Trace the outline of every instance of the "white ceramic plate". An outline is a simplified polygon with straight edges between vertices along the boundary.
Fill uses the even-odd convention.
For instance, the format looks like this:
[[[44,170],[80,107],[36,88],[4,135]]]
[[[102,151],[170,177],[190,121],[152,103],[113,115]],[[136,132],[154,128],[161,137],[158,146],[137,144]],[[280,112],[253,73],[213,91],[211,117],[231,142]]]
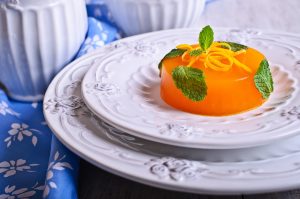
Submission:
[[[300,187],[300,136],[270,145],[251,149],[225,150],[204,150],[175,147],[144,140],[127,134],[111,126],[96,118],[87,108],[83,102],[80,87],[83,76],[89,67],[104,55],[103,50],[81,58],[64,69],[53,81],[49,87],[44,99],[44,113],[49,126],[60,140],[69,148],[83,158],[100,167],[115,174],[143,183],[162,188],[195,193],[218,194],[244,194],[279,191]]]
[[[265,54],[270,63],[275,85],[275,91],[264,105],[254,110],[241,114],[224,117],[210,117],[191,114],[174,109],[162,101],[160,97],[160,81],[157,66],[162,57],[177,44],[184,43],[196,43],[199,30],[191,29],[163,31],[133,37],[119,41],[105,48],[105,55],[95,62],[85,76],[83,82],[82,91],[84,100],[89,108],[99,117],[111,125],[135,136],[154,141],[183,147],[218,149],[241,148],[261,145],[296,134],[300,131],[299,111],[300,113],[299,88],[300,69],[299,65],[300,55],[300,36],[292,35],[277,33],[263,33],[258,31],[221,29],[215,30],[216,40],[227,40],[245,44],[258,49]]]

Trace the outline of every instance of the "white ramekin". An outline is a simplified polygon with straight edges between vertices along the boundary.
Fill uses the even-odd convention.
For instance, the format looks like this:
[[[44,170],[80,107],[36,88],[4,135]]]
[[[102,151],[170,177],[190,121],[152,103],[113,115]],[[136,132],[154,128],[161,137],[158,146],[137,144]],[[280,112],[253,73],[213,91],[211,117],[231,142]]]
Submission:
[[[122,28],[127,36],[148,32],[166,29],[179,28],[189,27],[193,25],[198,20],[201,15],[205,5],[205,0],[104,0],[107,5],[112,13],[113,17],[118,25]]]
[[[25,101],[41,100],[48,85],[56,73],[73,58],[80,47],[85,37],[87,29],[87,14],[84,0],[1,0],[0,5],[0,81],[8,91],[8,95],[15,99]]]

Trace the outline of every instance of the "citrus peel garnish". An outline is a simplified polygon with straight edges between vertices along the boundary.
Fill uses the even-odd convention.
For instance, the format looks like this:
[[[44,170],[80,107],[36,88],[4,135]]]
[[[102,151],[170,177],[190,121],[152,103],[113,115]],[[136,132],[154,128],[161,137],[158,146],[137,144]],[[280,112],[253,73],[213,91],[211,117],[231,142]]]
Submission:
[[[201,48],[197,45],[182,44],[175,47],[178,49],[186,50],[186,52],[181,56],[182,60],[182,61],[187,62],[189,67],[193,65],[196,61],[203,61],[206,68],[210,68],[217,71],[228,71],[235,65],[241,68],[250,73],[253,71],[247,66],[236,59],[235,56],[240,55],[238,54],[246,53],[246,50],[240,50],[236,52],[235,52],[231,50],[231,46],[227,43],[223,42],[215,42],[204,52],[203,52],[198,56],[192,56],[191,57],[190,52],[196,50],[201,50]]]

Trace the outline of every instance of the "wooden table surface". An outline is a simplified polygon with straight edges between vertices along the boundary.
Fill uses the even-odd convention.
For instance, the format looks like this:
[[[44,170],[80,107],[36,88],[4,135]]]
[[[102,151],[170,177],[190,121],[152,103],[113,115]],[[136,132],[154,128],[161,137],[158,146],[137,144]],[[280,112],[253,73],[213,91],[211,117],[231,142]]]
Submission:
[[[265,30],[275,30],[289,32],[300,33],[300,0],[215,0],[207,6],[201,19],[196,26],[201,27],[204,25],[209,24],[215,27],[228,27],[255,28]],[[300,199],[300,190],[296,190],[278,193],[273,193],[261,195],[237,196],[210,196],[181,193],[154,188],[131,181],[125,179],[106,172],[82,160],[81,164],[79,180],[79,188],[78,190],[80,199]]]

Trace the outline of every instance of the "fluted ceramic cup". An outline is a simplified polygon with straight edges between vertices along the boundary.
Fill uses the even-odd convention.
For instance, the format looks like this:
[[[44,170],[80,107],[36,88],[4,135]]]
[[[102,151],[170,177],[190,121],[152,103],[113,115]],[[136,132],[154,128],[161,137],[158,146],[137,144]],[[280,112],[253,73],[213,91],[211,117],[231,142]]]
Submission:
[[[189,27],[195,24],[200,17],[203,11],[205,4],[205,0],[104,0],[111,12],[113,17],[116,22],[128,36],[148,32],[166,29],[179,28]]]
[[[57,72],[74,57],[85,37],[87,29],[87,15],[84,0],[0,0],[0,82],[6,88],[9,96],[16,100],[29,101],[41,100],[48,85]]]

